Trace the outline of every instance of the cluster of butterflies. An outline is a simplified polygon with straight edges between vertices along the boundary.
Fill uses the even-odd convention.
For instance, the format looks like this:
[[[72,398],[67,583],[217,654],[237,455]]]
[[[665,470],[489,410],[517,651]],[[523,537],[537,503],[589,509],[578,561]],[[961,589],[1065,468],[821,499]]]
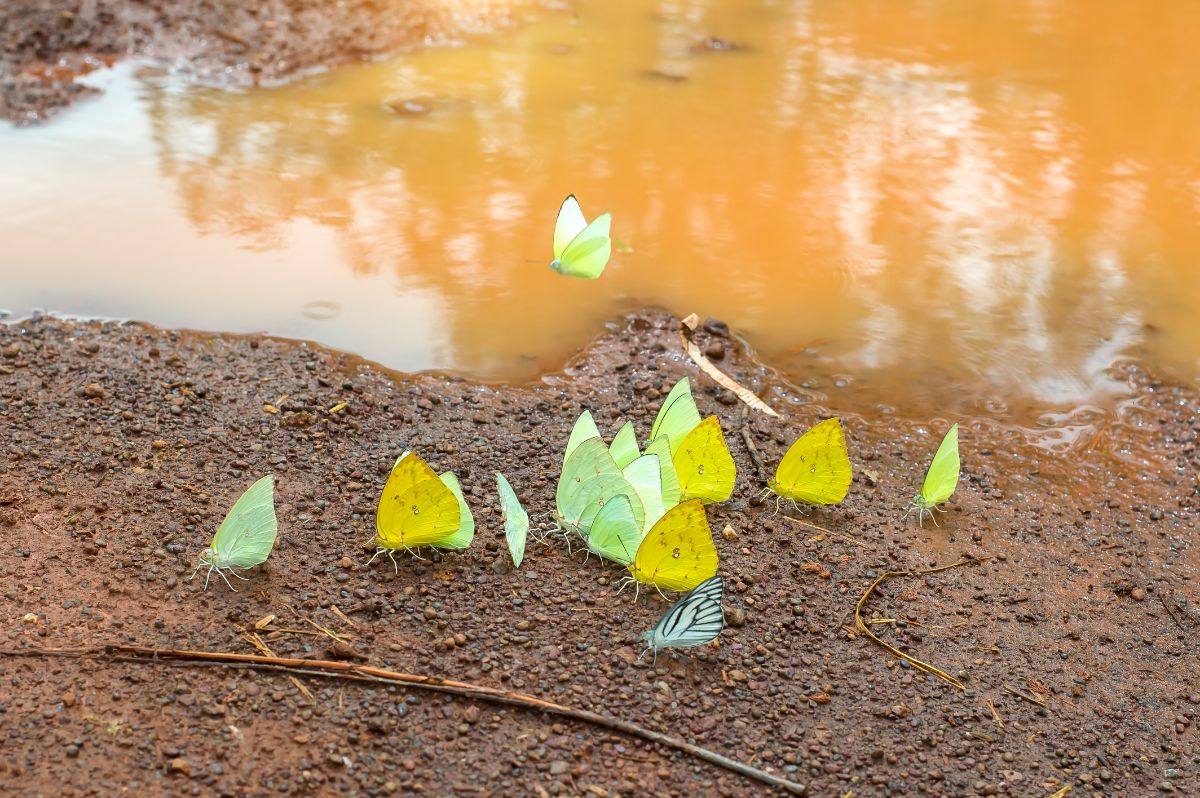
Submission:
[[[737,470],[715,415],[702,420],[686,376],[672,388],[655,418],[645,447],[640,449],[632,422],[625,422],[606,445],[589,411],[582,413],[569,436],[556,493],[555,523],[567,538],[577,537],[590,553],[628,568],[628,582],[688,593],[664,614],[654,629],[643,634],[649,650],[702,645],[714,640],[723,629],[723,578],[717,574],[719,560],[704,505],[726,501],[732,494]],[[395,554],[402,551],[415,555],[421,546],[461,551],[474,539],[475,523],[456,476],[450,470],[439,475],[416,452],[406,451],[396,460],[382,492],[376,514],[375,558],[384,553],[398,570]],[[827,505],[840,503],[848,493],[853,473],[840,420],[833,417],[814,426],[789,448],[763,492],[776,495],[776,503]],[[277,537],[273,479],[269,474],[253,484],[226,515],[192,576],[207,566],[205,590],[214,571],[234,590],[227,576],[265,562]],[[958,427],[955,423],[940,443],[921,489],[908,508],[923,520],[951,498],[959,478]],[[506,477],[495,473],[507,544],[515,567],[523,562],[530,525],[529,516]]]

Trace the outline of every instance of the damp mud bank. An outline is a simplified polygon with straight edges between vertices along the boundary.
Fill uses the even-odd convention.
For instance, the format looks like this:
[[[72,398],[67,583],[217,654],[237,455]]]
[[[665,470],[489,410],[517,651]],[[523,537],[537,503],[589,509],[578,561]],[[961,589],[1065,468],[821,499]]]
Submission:
[[[812,796],[1041,796],[1194,795],[1198,792],[1197,571],[1197,395],[1129,367],[1123,375],[1137,395],[1130,411],[1069,453],[1053,453],[992,422],[962,421],[963,478],[939,529],[902,515],[950,419],[921,424],[827,404],[820,394],[793,389],[717,322],[703,326],[698,341],[726,372],[777,407],[781,420],[749,411],[686,359],[672,315],[648,311],[620,318],[562,370],[521,385],[482,384],[438,374],[396,375],[339,352],[268,338],[163,331],[138,324],[74,323],[45,317],[0,327],[0,782],[6,795],[375,795],[752,796],[766,788],[703,762],[593,726],[502,706],[402,688],[216,667],[135,664],[93,653],[109,644],[330,659],[514,690],[642,725],[799,782]],[[606,435],[629,418],[644,437],[664,394],[684,374],[691,377],[702,413],[718,415],[739,470],[733,499],[708,511],[726,580],[728,626],[715,647],[643,658],[640,637],[669,605],[650,591],[617,593],[620,569],[569,551],[555,535],[530,544],[520,570],[511,569],[492,474],[504,472],[541,530],[548,531],[562,449],[577,413],[589,407]],[[405,446],[459,475],[478,526],[474,545],[460,554],[367,564],[377,499],[391,463]],[[753,500],[768,474],[797,434],[832,413],[843,416],[856,476],[844,504],[799,514]],[[278,547],[235,591],[188,577],[227,508],[253,480],[269,471],[277,478]],[[964,562],[954,569],[881,581],[862,606],[861,619],[882,641],[953,676],[962,689],[916,668],[867,639],[855,625],[855,605],[881,576]],[[94,652],[81,658],[50,656],[50,649]]]
[[[77,81],[86,73],[128,57],[142,57],[170,63],[197,79],[232,86],[270,85],[318,68],[356,60],[376,59],[403,49],[449,42],[459,36],[492,30],[514,22],[520,4],[506,0],[447,2],[443,0],[272,0],[250,3],[227,0],[171,0],[161,3],[138,0],[99,3],[88,0],[15,0],[0,7],[0,117],[19,124],[38,123],[96,90]]]

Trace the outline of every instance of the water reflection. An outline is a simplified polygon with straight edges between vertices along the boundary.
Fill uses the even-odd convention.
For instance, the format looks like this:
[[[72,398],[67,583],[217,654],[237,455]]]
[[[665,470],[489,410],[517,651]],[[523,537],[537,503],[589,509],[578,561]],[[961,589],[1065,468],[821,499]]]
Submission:
[[[187,224],[146,227],[150,253],[208,251],[205,279],[193,279],[187,302],[209,306],[200,322],[155,316],[156,289],[119,294],[128,284],[93,287],[126,315],[213,328],[258,329],[323,340],[401,368],[450,367],[485,376],[522,377],[557,364],[618,308],[645,303],[720,316],[736,326],[801,382],[814,373],[860,373],[853,390],[915,411],[976,412],[1009,395],[1056,407],[1120,390],[1109,369],[1123,355],[1147,357],[1192,378],[1200,368],[1199,290],[1193,265],[1200,257],[1197,70],[1200,59],[1181,32],[1200,21],[1200,10],[1175,7],[1153,16],[1120,3],[976,3],[969,15],[952,2],[692,2],[583,4],[503,37],[381,64],[346,68],[285,88],[234,94],[190,87],[165,74],[141,74],[129,113],[143,125],[156,179]],[[619,250],[603,280],[586,284],[557,278],[545,268],[552,215],[566,192],[576,191],[589,215],[612,209]],[[44,178],[117,227],[151,215],[143,205],[108,206],[92,169],[68,176],[46,168]],[[147,257],[114,239],[90,261],[107,277],[110,262],[132,283],[178,260]],[[81,291],[55,303],[35,277],[17,281],[17,296],[79,314],[97,311]],[[11,234],[34,271],[49,256],[29,238],[46,233],[49,211]],[[257,290],[230,297],[220,271],[256,282]],[[346,311],[324,318],[307,310],[315,298]],[[23,143],[5,132],[0,157],[4,166]],[[714,36],[746,47],[713,52],[702,45]],[[121,99],[110,94],[75,119]],[[60,136],[61,123],[35,135]]]

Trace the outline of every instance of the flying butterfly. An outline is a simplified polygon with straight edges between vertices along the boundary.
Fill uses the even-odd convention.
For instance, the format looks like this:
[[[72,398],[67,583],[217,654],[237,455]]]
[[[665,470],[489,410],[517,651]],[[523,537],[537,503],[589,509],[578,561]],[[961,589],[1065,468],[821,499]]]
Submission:
[[[694,499],[679,504],[666,513],[643,538],[628,569],[634,582],[653,585],[661,590],[689,590],[716,573],[719,561],[702,500]]]
[[[612,245],[610,237],[611,227],[611,213],[605,213],[588,223],[573,193],[564,200],[556,220],[553,239],[553,260],[549,267],[565,276],[586,279],[595,279],[601,275],[611,255]]]
[[[848,455],[844,433],[839,419],[835,417],[817,424],[797,440],[789,449],[778,466],[774,478],[769,481],[764,493],[772,492],[781,500],[817,505],[830,505],[840,503],[847,494],[852,478],[852,468]]]
[[[724,615],[722,606],[723,590],[723,576],[714,575],[696,586],[665,612],[654,628],[644,633],[643,638],[647,645],[647,650],[653,652],[655,660],[658,652],[662,649],[676,647],[693,647],[707,644],[719,636],[724,627]]]
[[[945,512],[940,506],[951,498],[956,489],[961,469],[958,442],[958,424],[954,423],[944,437],[929,467],[920,493],[912,499],[906,516],[913,511],[918,512],[919,521],[923,527],[923,518],[927,515],[938,525],[935,512]]]
[[[237,592],[228,579],[227,573],[245,580],[232,569],[247,569],[265,562],[273,548],[277,536],[278,526],[274,508],[274,476],[267,474],[248,488],[229,511],[217,530],[208,548],[200,556],[199,562],[191,578],[195,577],[201,568],[208,566],[204,587],[206,591],[212,573],[216,570],[232,591]]]
[[[519,567],[523,560],[530,523],[528,515],[507,479],[498,470],[495,474],[497,482],[497,491],[500,499],[507,544],[515,567]]]
[[[439,476],[416,452],[405,452],[396,462],[382,492],[376,514],[376,535],[373,541],[377,549],[368,564],[381,554],[386,554],[398,571],[394,553],[401,550],[412,552],[422,545],[453,549],[464,549],[472,542],[475,528],[473,519],[455,475],[448,471]]]
[[[726,443],[717,416],[710,416],[691,429],[674,453],[673,463],[679,485],[681,502],[697,497],[707,503],[718,503],[727,500],[732,494],[736,477],[736,467]]]

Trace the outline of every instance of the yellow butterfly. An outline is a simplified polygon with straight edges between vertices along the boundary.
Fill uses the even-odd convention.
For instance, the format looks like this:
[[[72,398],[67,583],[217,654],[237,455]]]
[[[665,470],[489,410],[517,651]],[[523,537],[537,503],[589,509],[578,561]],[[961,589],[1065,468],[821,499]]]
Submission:
[[[673,462],[679,483],[681,501],[698,498],[707,503],[723,502],[732,495],[736,474],[736,467],[723,436],[717,416],[710,416],[692,429],[675,451]]]
[[[698,499],[681,503],[670,510],[654,525],[640,544],[629,570],[633,580],[667,590],[689,590],[715,574],[718,566],[718,554],[713,542],[703,503]]]
[[[373,542],[378,548],[371,560],[385,552],[395,565],[394,553],[399,550],[412,550],[424,545],[458,549],[466,548],[473,539],[474,523],[455,474],[448,471],[439,477],[417,453],[407,452],[395,464],[381,495],[376,516],[377,533]]]
[[[817,505],[830,505],[840,503],[847,494],[852,478],[852,467],[848,456],[844,433],[839,419],[835,417],[817,424],[797,440],[789,449],[778,466],[774,478],[769,481],[766,490],[783,499]]]

